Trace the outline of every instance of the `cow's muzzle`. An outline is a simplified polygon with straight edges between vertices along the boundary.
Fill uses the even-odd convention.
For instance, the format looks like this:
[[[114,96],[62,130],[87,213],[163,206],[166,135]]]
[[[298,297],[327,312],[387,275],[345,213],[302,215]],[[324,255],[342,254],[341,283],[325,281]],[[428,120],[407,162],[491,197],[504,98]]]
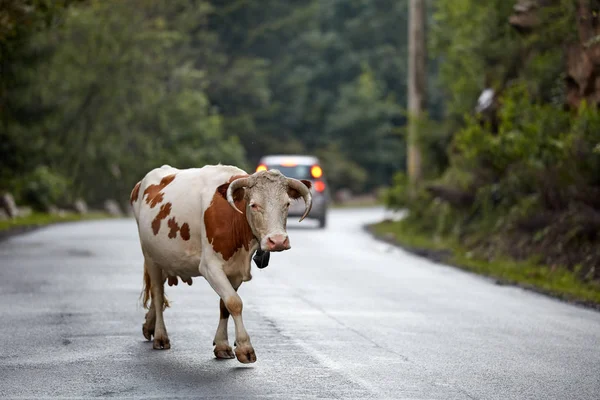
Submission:
[[[289,241],[288,234],[274,234],[266,237],[264,241],[266,245],[262,246],[264,251],[268,251],[275,252],[287,250],[291,248]]]

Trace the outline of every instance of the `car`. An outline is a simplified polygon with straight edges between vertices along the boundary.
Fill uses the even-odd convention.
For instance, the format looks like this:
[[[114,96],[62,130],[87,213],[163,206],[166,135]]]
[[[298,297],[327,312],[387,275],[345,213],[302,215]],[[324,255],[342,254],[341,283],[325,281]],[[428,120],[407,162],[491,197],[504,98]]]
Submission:
[[[276,169],[286,176],[292,178],[309,180],[312,184],[311,190],[313,198],[313,204],[312,209],[307,218],[318,220],[318,224],[319,228],[325,228],[327,223],[327,216],[330,199],[330,193],[324,172],[320,161],[317,157],[309,155],[266,155],[261,158],[255,171]],[[288,216],[293,217],[299,217],[303,215],[304,209],[302,202],[293,202],[289,210]]]

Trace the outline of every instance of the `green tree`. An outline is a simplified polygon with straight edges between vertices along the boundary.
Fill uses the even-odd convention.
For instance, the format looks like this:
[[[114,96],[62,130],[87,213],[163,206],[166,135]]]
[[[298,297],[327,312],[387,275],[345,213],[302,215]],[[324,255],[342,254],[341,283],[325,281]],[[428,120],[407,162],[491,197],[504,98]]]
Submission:
[[[29,79],[23,98],[24,104],[37,104],[48,113],[38,115],[39,119],[34,125],[13,124],[8,127],[10,134],[27,144],[27,151],[40,156],[37,162],[66,177],[73,188],[72,195],[84,194],[91,202],[100,202],[109,197],[125,199],[132,187],[149,169],[165,163],[181,167],[220,162],[244,164],[243,150],[235,138],[225,138],[222,120],[205,94],[207,85],[206,71],[199,69],[190,50],[192,38],[187,30],[191,19],[196,18],[195,30],[203,30],[201,22],[211,10],[207,2],[169,1],[162,0],[121,2],[91,0],[64,10],[61,23],[31,37],[28,43],[32,51],[49,54],[46,61],[28,69]]]

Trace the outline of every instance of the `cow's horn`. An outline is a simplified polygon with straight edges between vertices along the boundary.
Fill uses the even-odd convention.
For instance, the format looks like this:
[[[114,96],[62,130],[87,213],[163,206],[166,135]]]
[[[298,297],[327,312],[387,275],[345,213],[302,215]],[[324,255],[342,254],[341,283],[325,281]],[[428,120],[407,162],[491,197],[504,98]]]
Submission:
[[[234,191],[242,187],[244,187],[248,186],[249,180],[249,178],[239,178],[230,183],[230,184],[227,190],[227,195],[226,193],[227,200],[231,207],[240,213],[243,214],[243,212],[239,210],[236,206],[234,201],[233,196]]]
[[[305,203],[305,211],[302,217],[300,218],[300,222],[308,215],[311,210],[312,206],[312,195],[309,188],[305,184],[298,180],[292,178],[288,178],[288,186],[293,189],[297,190],[302,196]]]

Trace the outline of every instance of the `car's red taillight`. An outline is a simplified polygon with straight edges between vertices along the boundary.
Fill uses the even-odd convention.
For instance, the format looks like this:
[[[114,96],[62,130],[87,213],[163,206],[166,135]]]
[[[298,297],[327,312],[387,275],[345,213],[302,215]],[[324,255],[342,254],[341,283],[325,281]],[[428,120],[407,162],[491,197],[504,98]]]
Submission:
[[[317,192],[322,192],[325,190],[326,186],[324,182],[322,181],[315,181],[314,183],[314,187]]]

